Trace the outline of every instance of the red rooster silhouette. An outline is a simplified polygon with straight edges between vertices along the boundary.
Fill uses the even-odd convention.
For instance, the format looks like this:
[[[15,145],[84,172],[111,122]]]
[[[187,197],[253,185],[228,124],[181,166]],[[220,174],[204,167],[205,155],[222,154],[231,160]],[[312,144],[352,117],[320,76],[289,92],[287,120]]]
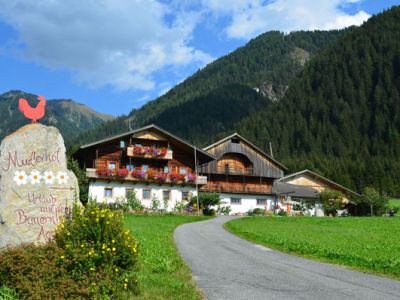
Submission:
[[[31,107],[26,99],[22,98],[19,99],[19,110],[23,113],[25,117],[32,120],[32,124],[38,122],[36,121],[44,117],[45,113],[46,100],[43,96],[39,96],[36,98],[40,101],[39,102],[35,108]]]

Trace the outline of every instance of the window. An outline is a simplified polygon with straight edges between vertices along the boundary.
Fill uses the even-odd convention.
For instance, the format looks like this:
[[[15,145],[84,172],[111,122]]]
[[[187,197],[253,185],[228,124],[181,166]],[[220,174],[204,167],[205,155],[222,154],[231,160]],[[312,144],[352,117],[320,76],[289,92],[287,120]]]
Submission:
[[[180,167],[179,172],[181,174],[186,174],[187,173],[187,169],[184,167]]]
[[[104,197],[107,198],[111,198],[113,193],[113,189],[111,188],[105,188],[104,191]]]
[[[170,190],[163,190],[163,200],[170,200]]]
[[[126,188],[125,193],[126,191],[126,199],[130,194],[134,194],[134,189],[132,188]]]
[[[127,166],[126,167],[129,172],[133,171],[134,169],[134,165],[132,164],[127,164]]]
[[[265,206],[266,204],[266,199],[257,199],[257,205],[261,205]]]
[[[227,174],[231,173],[230,172],[229,164],[225,164],[224,169],[225,167],[225,173]]]
[[[182,200],[189,200],[189,192],[187,191],[183,191],[181,192],[182,194]]]
[[[143,189],[142,196],[143,199],[146,200],[150,200],[151,198],[151,190],[149,189]]]
[[[234,205],[240,205],[241,203],[241,198],[231,198],[231,204]]]
[[[111,161],[109,162],[108,163],[108,169],[111,170],[115,170],[116,168],[116,162]]]

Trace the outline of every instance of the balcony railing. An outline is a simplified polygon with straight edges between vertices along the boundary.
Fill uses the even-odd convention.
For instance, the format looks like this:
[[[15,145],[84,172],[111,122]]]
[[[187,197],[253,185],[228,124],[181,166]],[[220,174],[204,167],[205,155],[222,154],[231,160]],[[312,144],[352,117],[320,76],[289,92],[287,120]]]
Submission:
[[[162,184],[164,183],[186,185],[185,184],[193,185],[196,184],[203,185],[207,183],[207,176],[197,176],[191,173],[187,174],[166,173],[150,170],[146,172],[139,170],[137,170],[130,172],[125,169],[114,170],[102,169],[86,168],[86,177],[94,179],[117,180],[122,181],[120,180],[138,182],[155,183]]]
[[[136,146],[130,146],[132,147],[127,147],[127,156],[132,157],[152,158],[153,159],[168,159],[168,160],[173,158],[173,151],[167,148],[152,147]]]
[[[240,175],[253,175],[254,173],[253,168],[237,169],[236,169],[232,167],[217,167],[217,173],[221,174]]]
[[[205,185],[201,187],[201,191],[214,192],[220,192],[218,193],[225,192],[233,193],[256,194],[267,194],[271,193],[272,190],[270,186],[266,185],[253,185],[233,183],[210,183],[210,182]]]

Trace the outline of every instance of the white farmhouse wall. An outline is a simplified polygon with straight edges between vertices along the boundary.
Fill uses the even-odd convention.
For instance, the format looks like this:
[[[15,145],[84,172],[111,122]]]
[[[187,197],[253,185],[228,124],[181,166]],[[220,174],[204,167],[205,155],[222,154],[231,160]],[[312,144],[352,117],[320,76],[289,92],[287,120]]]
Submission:
[[[89,184],[89,196],[100,203],[114,203],[118,197],[126,198],[127,189],[132,189],[136,192],[136,197],[141,201],[144,206],[150,208],[152,202],[152,198],[157,198],[160,202],[160,208],[163,208],[163,190],[170,190],[170,200],[168,203],[168,211],[173,210],[176,204],[182,201],[182,192],[190,192],[193,197],[197,195],[195,187],[191,186],[165,185],[160,185],[150,184],[148,185],[139,183],[135,184],[125,182],[123,183],[116,181],[107,182],[105,181],[98,180]],[[143,199],[143,190],[151,190],[151,195],[151,199]],[[112,197],[105,197],[105,188],[112,188]]]
[[[273,208],[274,202],[274,197],[270,196],[250,194],[235,194],[221,193],[220,198],[222,202],[222,206],[230,206],[231,210],[230,215],[239,214],[244,214],[253,209],[258,208],[270,210]],[[232,198],[241,198],[241,204],[232,204],[231,201]],[[266,199],[266,205],[257,205],[257,199]]]

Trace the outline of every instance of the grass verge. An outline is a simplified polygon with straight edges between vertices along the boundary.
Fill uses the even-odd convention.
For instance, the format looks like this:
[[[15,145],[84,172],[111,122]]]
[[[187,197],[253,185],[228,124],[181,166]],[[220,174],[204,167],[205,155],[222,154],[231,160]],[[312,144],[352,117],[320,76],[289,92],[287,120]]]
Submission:
[[[130,215],[125,218],[125,225],[139,241],[140,247],[139,267],[138,274],[140,293],[135,299],[201,299],[202,295],[192,279],[191,271],[185,264],[179,254],[175,246],[173,238],[173,232],[177,226],[186,223],[205,220],[210,217],[184,216],[176,216],[172,215],[158,216],[140,216]]]
[[[386,218],[380,217],[366,218],[324,218],[302,217],[249,217],[231,221],[225,224],[225,228],[241,237],[253,242],[286,252],[337,264],[348,266],[360,270],[388,276],[393,278],[400,279],[400,218]]]

